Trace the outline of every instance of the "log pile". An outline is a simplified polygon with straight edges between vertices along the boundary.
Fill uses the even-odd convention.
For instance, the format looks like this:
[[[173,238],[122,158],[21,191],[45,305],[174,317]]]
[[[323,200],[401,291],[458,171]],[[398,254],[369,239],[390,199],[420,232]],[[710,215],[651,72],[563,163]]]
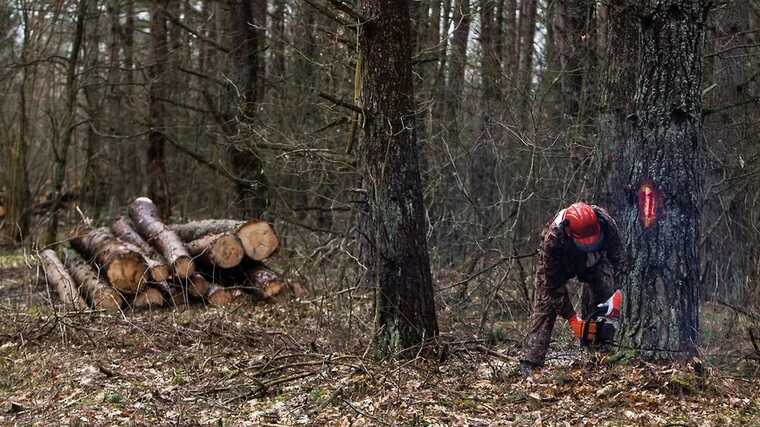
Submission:
[[[277,250],[279,242],[270,224],[259,220],[240,221],[220,219],[188,222],[184,224],[166,224],[151,199],[143,197],[133,200],[128,209],[129,217],[119,217],[109,227],[94,228],[87,220],[71,232],[70,249],[62,249],[63,262],[55,251],[48,249],[38,254],[47,281],[57,292],[65,307],[78,310],[88,308],[115,311],[127,308],[149,308],[186,305],[194,303],[222,306],[245,301],[273,301],[276,297],[288,294],[301,297],[303,290],[298,286],[291,288],[273,271],[262,262]]]

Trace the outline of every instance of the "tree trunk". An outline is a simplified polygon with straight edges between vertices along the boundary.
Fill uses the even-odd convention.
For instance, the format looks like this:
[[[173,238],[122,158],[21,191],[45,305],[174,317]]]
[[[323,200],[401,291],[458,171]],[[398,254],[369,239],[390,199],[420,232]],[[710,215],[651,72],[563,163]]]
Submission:
[[[47,249],[39,253],[40,260],[46,276],[48,283],[54,285],[57,292],[66,309],[85,310],[87,305],[80,295],[74,281],[65,268],[53,250]]]
[[[58,212],[60,208],[64,185],[69,147],[71,146],[74,136],[76,121],[78,82],[78,66],[85,25],[85,21],[89,2],[84,0],[77,3],[77,12],[76,25],[66,69],[66,90],[64,116],[62,122],[63,129],[60,144],[53,144],[53,153],[55,158],[53,170],[51,195],[53,203],[50,209],[50,219],[43,242],[50,244],[57,241],[58,225]]]
[[[141,197],[132,202],[129,207],[129,214],[134,223],[136,229],[145,240],[156,248],[172,267],[174,272],[182,279],[186,279],[195,269],[194,263],[183,243],[176,233],[167,227],[162,221],[157,207],[149,198]]]
[[[362,15],[368,19],[362,25],[359,42],[364,64],[362,79],[363,87],[363,105],[366,110],[364,132],[365,141],[363,170],[367,179],[369,212],[368,229],[364,230],[374,245],[375,257],[369,268],[377,279],[375,310],[375,332],[374,341],[379,355],[412,355],[407,350],[418,346],[438,333],[429,258],[425,237],[425,226],[414,119],[414,93],[410,47],[413,43],[410,29],[409,4],[402,0],[361,0]]]
[[[712,155],[708,158],[706,188],[712,190],[706,195],[703,228],[708,234],[703,237],[702,253],[709,261],[702,275],[705,279],[702,295],[704,299],[719,299],[740,304],[746,297],[745,291],[750,290],[752,260],[758,260],[752,249],[758,249],[757,240],[749,237],[747,231],[753,229],[752,216],[745,213],[756,211],[751,197],[747,196],[756,182],[756,178],[741,179],[748,173],[743,161],[757,144],[756,138],[757,130],[750,124],[757,123],[755,90],[749,90],[748,83],[757,77],[755,66],[749,58],[757,55],[756,42],[757,27],[752,27],[752,2],[735,0],[716,10],[712,34],[713,43],[709,50],[720,54],[708,56],[705,81],[717,85],[705,95],[705,141],[711,141],[710,148]]]
[[[239,264],[245,254],[241,241],[235,234],[229,233],[222,233],[218,234],[211,234],[189,242],[186,246],[191,255],[199,258],[208,264],[221,268],[230,268]]]
[[[66,250],[66,266],[69,270],[74,281],[79,289],[83,290],[91,308],[113,311],[119,311],[124,300],[121,293],[108,284],[99,274],[97,270],[74,251]]]
[[[523,123],[527,123],[531,110],[533,106],[531,101],[533,70],[534,41],[536,30],[537,4],[538,0],[522,0],[520,3],[520,9],[518,25],[518,35],[519,39],[516,54],[518,55],[517,74],[517,80],[515,85],[518,89],[520,100],[520,111],[517,113]]]
[[[455,4],[453,12],[453,21],[455,25],[452,37],[450,58],[449,61],[450,66],[448,76],[448,86],[446,100],[447,111],[446,122],[451,123],[449,126],[449,134],[457,139],[459,131],[459,118],[462,102],[465,76],[465,72],[467,61],[467,46],[470,33],[470,24],[471,20],[470,11],[470,0],[455,0]]]
[[[493,226],[499,222],[499,213],[497,208],[499,199],[496,184],[497,152],[496,148],[501,142],[501,129],[499,117],[499,108],[502,101],[499,92],[501,88],[500,79],[501,73],[498,58],[499,52],[496,41],[496,24],[493,2],[485,2],[480,4],[480,31],[482,90],[480,95],[481,115],[480,134],[473,149],[473,157],[471,171],[471,194],[475,195],[477,203],[477,209],[479,230],[476,236],[483,240],[481,244],[487,250],[490,245],[491,235],[494,231]]]
[[[22,67],[18,93],[19,98],[18,109],[18,136],[13,140],[7,159],[9,163],[0,162],[3,166],[8,168],[8,177],[9,183],[7,197],[7,216],[5,220],[5,227],[3,231],[9,242],[19,242],[28,235],[31,216],[31,195],[29,187],[29,177],[27,165],[28,139],[27,93],[29,89],[29,72],[28,67]],[[19,61],[23,64],[27,64],[31,30],[28,10],[22,10],[23,35]]]
[[[70,245],[91,262],[96,263],[114,288],[126,293],[134,294],[138,292],[145,281],[145,275],[147,267],[137,248],[119,240],[106,228],[93,229],[87,226],[82,226],[74,230]]]
[[[254,22],[253,6],[251,0],[229,0],[230,4],[231,57],[230,84],[228,88],[228,97],[225,115],[227,137],[229,141],[227,151],[230,161],[231,171],[236,178],[235,183],[241,217],[261,217],[268,205],[267,189],[268,185],[261,158],[245,135],[240,132],[245,129],[240,125],[251,123],[256,111],[257,89],[258,50],[259,46],[258,33],[250,23]]]
[[[284,78],[285,70],[285,61],[286,31],[285,20],[286,0],[273,0],[273,13],[271,19],[272,36],[270,37],[271,51],[271,55],[270,68],[271,66],[270,78],[279,80]],[[308,33],[312,32],[311,28],[301,28],[298,33],[304,32]]]
[[[151,277],[154,282],[163,282],[169,279],[171,271],[164,257],[160,254],[135,231],[128,219],[124,217],[120,217],[112,224],[111,229],[117,238],[123,241],[131,244],[138,248],[146,263],[150,272]]]
[[[166,8],[169,3],[162,1],[153,1],[151,6],[150,31],[152,50],[152,63],[148,68],[149,82],[149,111],[150,129],[148,135],[147,165],[148,187],[148,196],[155,201],[163,215],[167,218],[171,216],[171,205],[168,176],[166,171],[165,156],[166,126],[165,128],[166,115],[161,100],[167,98],[165,88],[168,83],[166,66],[169,60],[167,23]]]
[[[649,6],[639,6],[641,53],[639,61],[640,74],[635,102],[636,121],[624,147],[619,169],[627,171],[629,195],[622,219],[627,251],[634,261],[622,282],[625,295],[621,340],[623,346],[632,347],[646,357],[668,359],[693,355],[699,343],[698,298],[700,261],[697,248],[703,196],[704,170],[704,150],[702,108],[702,91],[705,0],[660,0],[648,2]]]
[[[271,226],[267,222],[258,220],[242,221],[217,219],[190,222],[185,224],[174,224],[169,227],[180,236],[183,240],[188,242],[199,239],[210,234],[233,233],[239,238],[248,257],[255,260],[263,260],[272,255],[279,245],[279,241]]]
[[[252,11],[253,15],[252,23],[257,34],[258,46],[267,47],[271,45],[271,42],[274,38],[274,34],[270,39],[269,43],[267,43],[268,7],[269,0],[252,0],[253,7]],[[266,55],[257,55],[256,64],[256,94],[255,99],[259,102],[263,100],[266,92],[266,85],[264,84],[267,80],[267,66]],[[275,29],[273,24],[273,31]]]
[[[606,58],[603,74],[600,97],[599,134],[599,155],[596,174],[597,181],[595,187],[598,201],[608,209],[613,218],[621,218],[627,207],[627,195],[618,190],[626,187],[628,177],[625,169],[620,169],[623,142],[631,135],[634,118],[634,101],[636,92],[637,66],[639,59],[638,23],[630,17],[636,12],[631,6],[609,4],[606,8],[606,27],[601,30],[607,40],[607,52],[602,56]]]

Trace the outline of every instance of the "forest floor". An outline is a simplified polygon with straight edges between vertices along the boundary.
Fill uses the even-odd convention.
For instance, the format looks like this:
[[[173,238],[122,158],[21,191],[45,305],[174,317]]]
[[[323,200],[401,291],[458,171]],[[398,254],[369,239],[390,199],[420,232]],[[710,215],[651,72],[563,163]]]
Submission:
[[[609,354],[578,349],[564,331],[557,332],[546,368],[526,380],[517,375],[517,351],[524,321],[499,320],[491,325],[485,341],[472,325],[478,325],[481,314],[439,303],[442,348],[436,360],[377,361],[366,355],[370,328],[371,292],[360,290],[305,298],[280,304],[246,305],[221,309],[200,306],[126,313],[59,313],[50,303],[50,292],[29,274],[28,256],[3,254],[0,260],[0,425],[343,425],[672,425],[760,425],[760,364],[744,357],[752,348],[737,344],[736,334],[746,334],[735,314],[711,305],[703,308],[704,353],[700,359],[669,366],[628,359],[624,353]]]

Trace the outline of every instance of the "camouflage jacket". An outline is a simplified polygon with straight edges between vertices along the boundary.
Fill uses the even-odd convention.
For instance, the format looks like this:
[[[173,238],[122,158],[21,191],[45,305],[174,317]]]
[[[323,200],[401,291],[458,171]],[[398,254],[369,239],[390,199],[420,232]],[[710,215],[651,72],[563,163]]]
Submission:
[[[566,234],[562,223],[563,209],[544,228],[542,234],[542,242],[539,248],[537,271],[537,281],[550,288],[555,288],[561,286],[569,280],[593,266],[588,265],[590,255],[576,248],[570,236]],[[626,262],[624,249],[620,233],[616,223],[606,210],[595,205],[591,205],[598,217],[603,235],[603,241],[598,262],[605,258],[609,261],[613,268],[616,280],[624,270]]]

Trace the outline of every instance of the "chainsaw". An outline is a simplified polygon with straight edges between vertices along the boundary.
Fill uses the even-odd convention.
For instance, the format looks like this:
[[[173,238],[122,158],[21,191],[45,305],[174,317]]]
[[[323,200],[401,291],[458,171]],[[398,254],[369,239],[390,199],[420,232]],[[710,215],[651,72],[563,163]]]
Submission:
[[[615,335],[618,325],[619,311],[619,307],[611,307],[613,298],[610,298],[610,300],[597,306],[595,310],[585,319],[583,320],[580,338],[580,346],[585,347],[613,344]]]

